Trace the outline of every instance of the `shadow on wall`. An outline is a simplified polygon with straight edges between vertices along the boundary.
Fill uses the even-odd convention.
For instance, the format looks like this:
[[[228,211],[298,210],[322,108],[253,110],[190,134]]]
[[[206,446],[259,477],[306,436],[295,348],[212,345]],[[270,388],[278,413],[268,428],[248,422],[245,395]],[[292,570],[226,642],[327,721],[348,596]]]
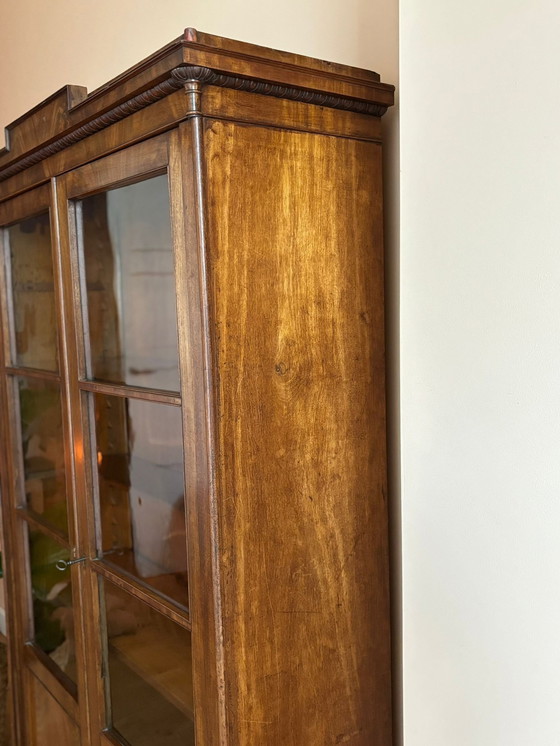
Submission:
[[[404,742],[403,725],[402,636],[402,544],[400,450],[400,319],[399,311],[400,299],[400,238],[399,231],[400,209],[399,174],[400,170],[398,89],[395,98],[395,106],[389,110],[383,119],[383,136],[384,158],[383,172],[384,194],[385,277],[387,403],[388,481],[390,533],[391,592],[393,679],[393,746],[401,746]]]

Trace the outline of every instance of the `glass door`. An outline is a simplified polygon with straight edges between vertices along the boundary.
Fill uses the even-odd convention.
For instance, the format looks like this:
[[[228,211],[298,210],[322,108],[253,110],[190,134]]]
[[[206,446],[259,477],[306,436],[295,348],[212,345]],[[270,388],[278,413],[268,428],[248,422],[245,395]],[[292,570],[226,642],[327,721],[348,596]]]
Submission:
[[[67,317],[75,344],[68,347],[77,499],[80,523],[87,535],[82,566],[89,579],[92,623],[87,655],[88,687],[99,706],[90,712],[92,732],[102,733],[102,742],[135,746],[187,746],[195,744],[191,662],[191,629],[187,557],[183,424],[176,296],[175,252],[170,213],[168,138],[163,135],[76,170],[59,179],[57,187]]]
[[[1,291],[2,371],[1,393],[3,457],[1,488],[6,541],[5,567],[11,601],[9,619],[13,675],[19,695],[17,713],[39,712],[48,708],[50,715],[41,724],[29,717],[15,719],[21,743],[45,744],[49,743],[74,744],[80,743],[78,699],[82,675],[81,658],[83,631],[80,626],[80,581],[71,570],[72,551],[81,544],[75,529],[67,381],[62,330],[60,324],[62,305],[60,277],[56,248],[56,224],[51,207],[51,189],[47,185],[4,203],[0,208]]]

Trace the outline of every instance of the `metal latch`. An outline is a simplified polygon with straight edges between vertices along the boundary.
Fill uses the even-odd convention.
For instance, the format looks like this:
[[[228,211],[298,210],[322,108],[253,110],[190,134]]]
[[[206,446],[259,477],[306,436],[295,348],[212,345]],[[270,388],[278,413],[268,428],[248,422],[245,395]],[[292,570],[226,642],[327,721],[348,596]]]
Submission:
[[[58,560],[55,565],[56,569],[62,572],[72,565],[86,561],[88,557],[83,557],[72,560],[67,561],[63,560]]]

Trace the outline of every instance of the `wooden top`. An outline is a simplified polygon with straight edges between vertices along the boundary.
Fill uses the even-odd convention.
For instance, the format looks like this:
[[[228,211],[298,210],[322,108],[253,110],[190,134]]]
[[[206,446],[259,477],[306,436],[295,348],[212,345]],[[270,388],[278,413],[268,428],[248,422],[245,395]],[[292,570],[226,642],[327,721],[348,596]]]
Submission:
[[[187,28],[183,35],[103,86],[88,94],[86,88],[78,86],[65,86],[5,128],[6,147],[0,150],[0,181],[139,110],[179,89],[190,79],[201,83],[244,90],[274,97],[302,101],[317,105],[380,116],[393,104],[394,86],[381,83],[378,73],[215,36]]]

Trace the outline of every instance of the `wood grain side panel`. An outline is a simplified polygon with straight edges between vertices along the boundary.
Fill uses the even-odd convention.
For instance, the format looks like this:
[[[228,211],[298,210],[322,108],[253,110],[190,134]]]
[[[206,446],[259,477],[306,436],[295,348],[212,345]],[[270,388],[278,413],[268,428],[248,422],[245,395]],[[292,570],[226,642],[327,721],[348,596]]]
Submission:
[[[379,145],[340,138],[207,121],[205,135],[209,269],[215,373],[216,479],[219,508],[219,559],[221,571],[229,745],[322,746],[389,746],[391,739],[391,701],[385,422],[381,151]]]
[[[79,730],[76,724],[43,685],[30,672],[26,672],[26,690],[27,708],[29,716],[29,746],[79,746],[81,742]]]
[[[325,107],[226,88],[209,85],[202,88],[201,107],[203,112],[207,117],[228,119],[244,123],[266,125],[312,132],[381,141],[381,119],[369,115],[332,109]]]

